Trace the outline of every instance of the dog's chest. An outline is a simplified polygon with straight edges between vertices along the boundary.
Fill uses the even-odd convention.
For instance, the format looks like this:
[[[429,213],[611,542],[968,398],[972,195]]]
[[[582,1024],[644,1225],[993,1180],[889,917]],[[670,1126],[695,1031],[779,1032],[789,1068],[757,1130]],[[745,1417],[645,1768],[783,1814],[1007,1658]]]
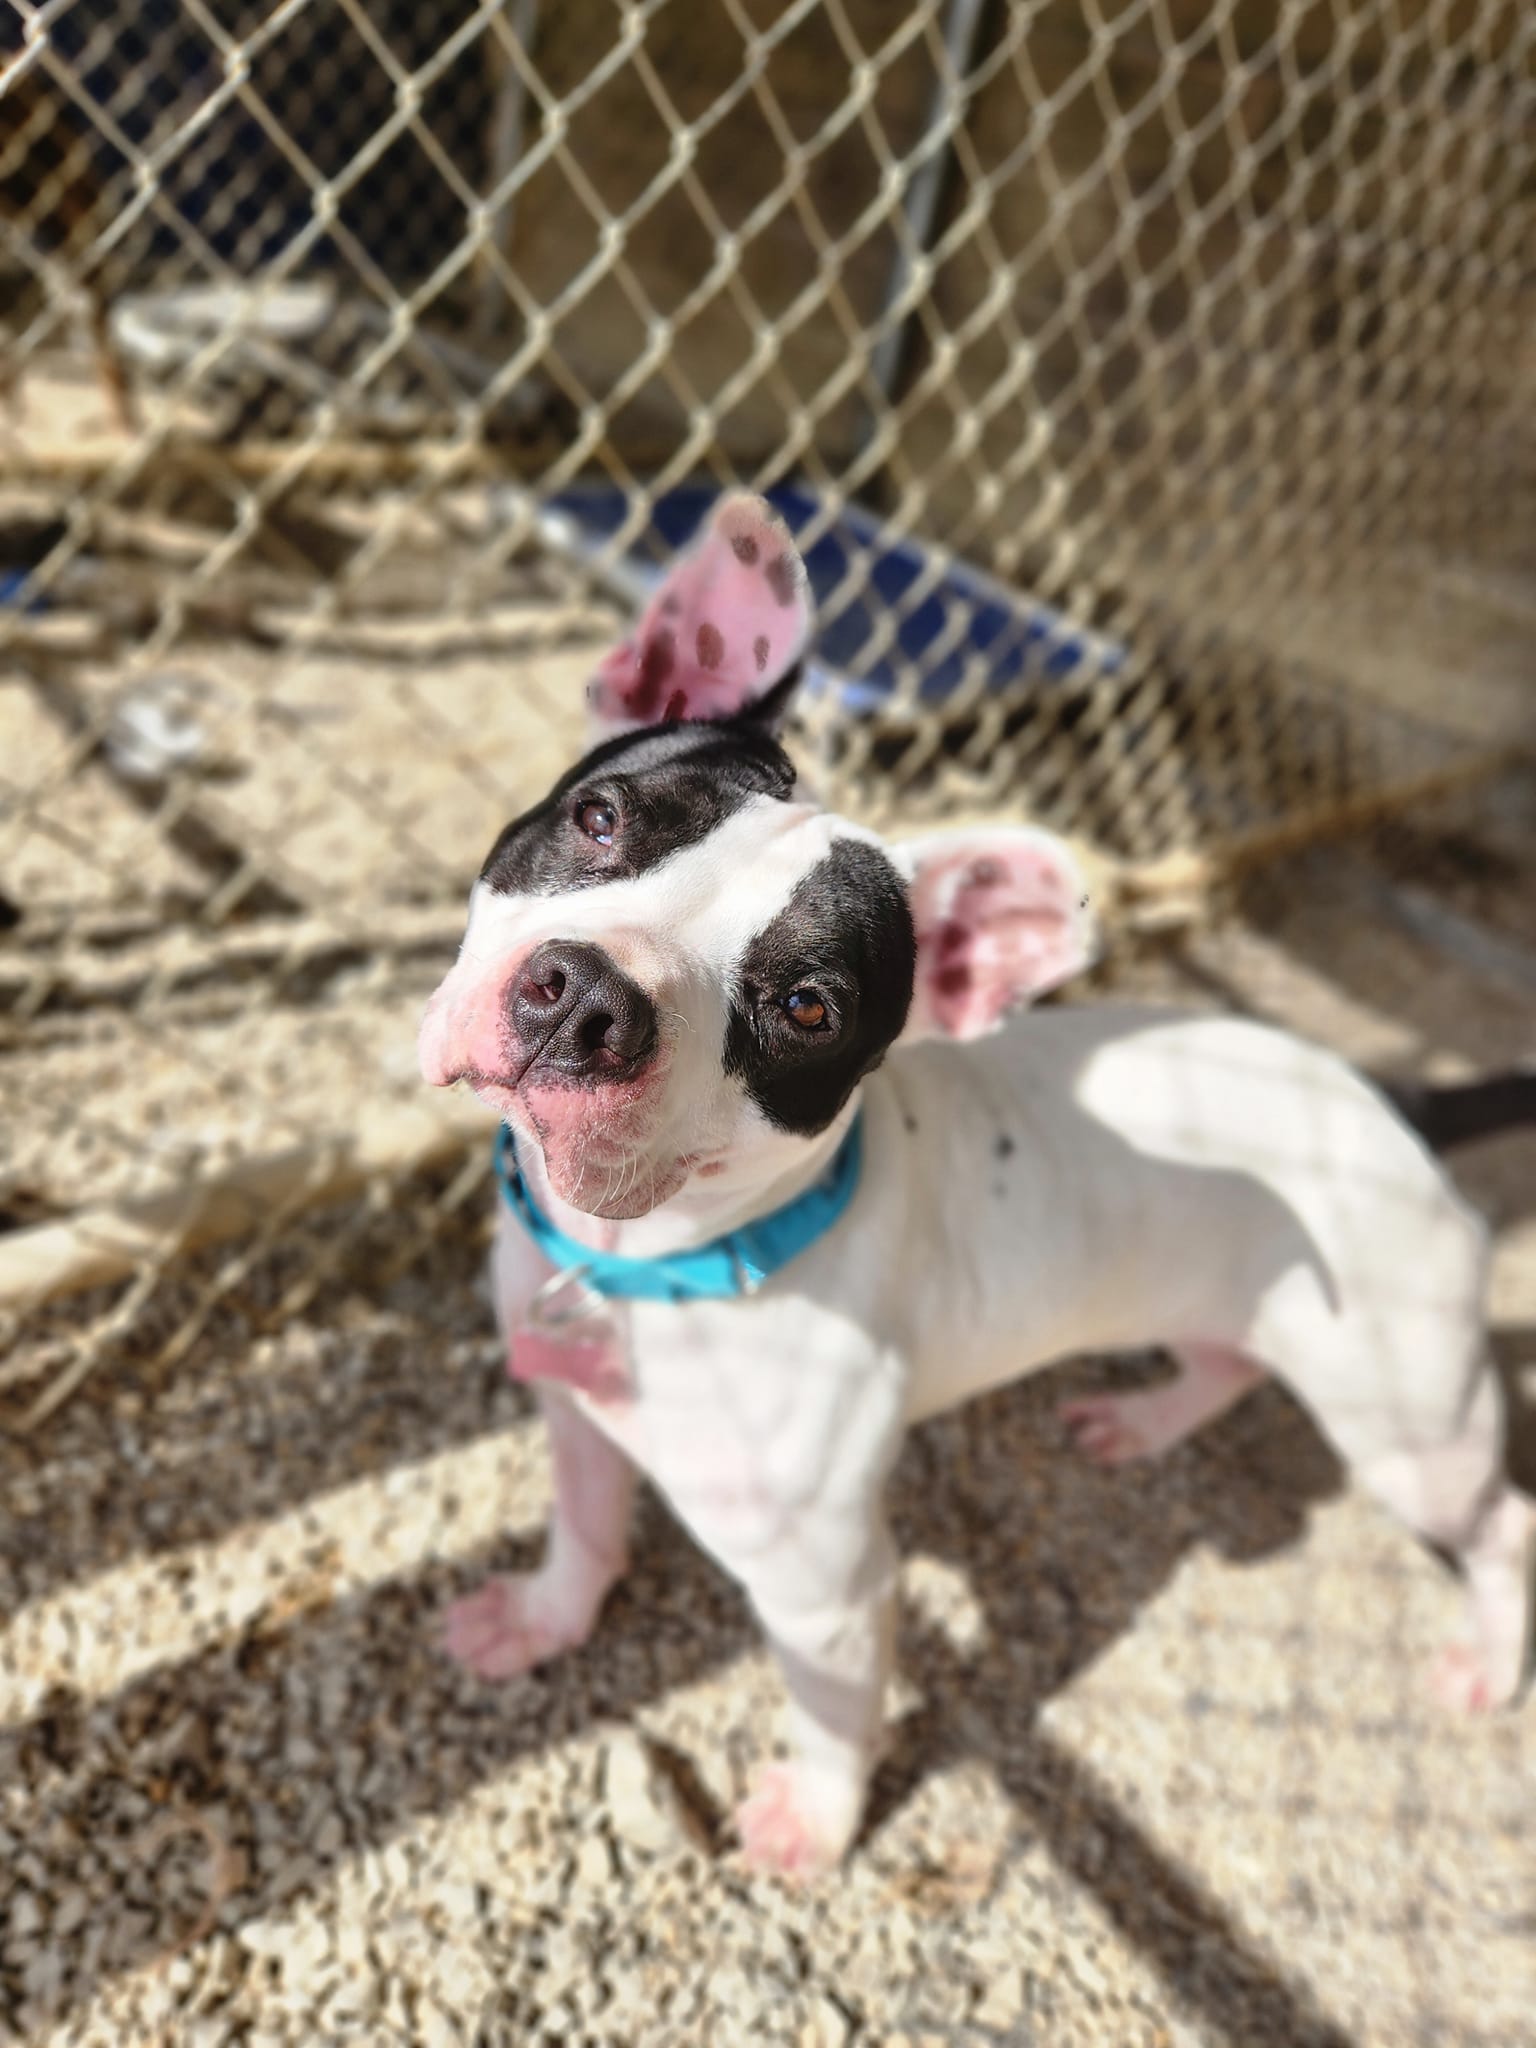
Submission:
[[[616,1313],[628,1390],[618,1397],[578,1392],[575,1397],[587,1417],[645,1473],[700,1544],[734,1567],[751,1555],[789,1554],[813,1527],[835,1542],[837,1529],[861,1527],[898,1447],[904,1420],[903,1363],[869,1337],[797,1296],[780,1299],[622,1306]]]

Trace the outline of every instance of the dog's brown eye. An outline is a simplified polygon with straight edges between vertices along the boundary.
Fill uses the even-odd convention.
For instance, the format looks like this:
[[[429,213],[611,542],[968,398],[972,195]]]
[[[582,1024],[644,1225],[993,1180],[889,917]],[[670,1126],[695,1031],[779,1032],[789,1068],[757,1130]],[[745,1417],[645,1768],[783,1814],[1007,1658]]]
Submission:
[[[785,1001],[784,1007],[791,1018],[801,1029],[812,1031],[823,1028],[828,1020],[827,1007],[814,990],[807,988],[800,988],[791,993]]]
[[[612,845],[617,822],[616,814],[612,806],[597,800],[584,800],[577,807],[576,820],[581,830],[596,843],[605,846]]]

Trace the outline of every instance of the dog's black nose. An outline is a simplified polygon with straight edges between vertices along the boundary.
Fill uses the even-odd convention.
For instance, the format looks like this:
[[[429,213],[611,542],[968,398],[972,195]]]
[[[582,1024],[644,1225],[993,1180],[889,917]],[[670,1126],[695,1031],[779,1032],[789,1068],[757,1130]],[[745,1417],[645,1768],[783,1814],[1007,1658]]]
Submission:
[[[541,945],[528,958],[514,984],[510,1004],[514,1029],[536,1066],[574,1077],[622,1075],[637,1065],[656,1047],[656,1013],[650,998],[597,946],[586,942],[554,940]]]

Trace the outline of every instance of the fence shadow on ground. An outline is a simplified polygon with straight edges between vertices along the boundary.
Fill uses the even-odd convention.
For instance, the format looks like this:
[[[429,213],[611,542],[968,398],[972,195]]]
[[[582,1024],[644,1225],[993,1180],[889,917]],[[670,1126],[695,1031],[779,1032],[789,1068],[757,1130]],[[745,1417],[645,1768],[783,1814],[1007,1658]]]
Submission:
[[[385,1844],[593,1722],[627,1718],[741,1655],[755,1635],[737,1593],[649,1500],[640,1517],[636,1571],[613,1598],[598,1637],[587,1650],[517,1689],[481,1689],[443,1665],[432,1646],[432,1617],[453,1587],[533,1555],[529,1538],[383,1580],[352,1597],[267,1622],[143,1674],[101,1703],[56,1692],[35,1718],[0,1735],[0,1770],[32,1788],[8,1822],[52,1870],[48,1890],[67,1890],[84,1849],[130,1857],[150,1799],[230,1814],[252,1857],[245,1885],[226,1903],[220,1924],[234,1928],[327,1886],[342,1859]],[[986,1648],[970,1659],[909,1624],[905,1652],[924,1693],[878,1780],[870,1825],[876,1834],[917,1784],[964,1745],[979,1750],[1027,1830],[1090,1893],[1166,1982],[1171,1996],[1221,2039],[1343,2044],[1341,2036],[1238,1930],[1222,1906],[1148,1838],[1086,1767],[1037,1726],[1037,1708],[1111,1647],[1196,1546],[1257,1563],[1298,1540],[1311,1507],[1338,1489],[1338,1468],[1298,1410],[1274,1390],[1152,1474],[1090,1474],[1061,1454],[1052,1410],[1062,1388],[1049,1379],[1005,1392],[913,1435],[893,1492],[902,1549],[947,1558],[967,1577],[986,1617]],[[107,1977],[145,1965],[183,1931],[144,1878],[121,1885],[115,1925],[99,1926],[59,1978],[77,2011]],[[346,1844],[330,1856],[314,1848],[305,1778],[348,1779]],[[427,1432],[434,1446],[451,1440],[486,1387],[476,1374],[452,1423]],[[1083,1489],[1098,1490],[1112,1511],[1084,1511]],[[1093,1366],[1095,1382],[1137,1369]],[[1025,1682],[1015,1647],[1029,1645]]]

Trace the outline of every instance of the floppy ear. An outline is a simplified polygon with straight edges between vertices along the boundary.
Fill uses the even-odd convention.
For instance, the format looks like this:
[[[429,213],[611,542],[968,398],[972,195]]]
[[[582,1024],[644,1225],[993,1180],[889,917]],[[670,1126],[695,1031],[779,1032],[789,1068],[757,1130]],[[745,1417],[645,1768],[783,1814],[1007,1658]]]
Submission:
[[[1095,931],[1082,874],[1064,843],[1047,832],[1022,828],[948,831],[894,845],[889,854],[909,880],[909,897],[918,944],[914,996],[901,1044],[937,1036],[965,1042],[999,1028],[1007,1012],[1058,985],[1088,965],[1095,950]]]
[[[648,605],[634,634],[606,656],[588,690],[589,710],[604,735],[684,719],[721,719],[754,709],[777,711],[776,685],[786,697],[811,633],[812,616],[807,575],[785,525],[763,499],[739,494],[724,499],[714,511],[700,541],[670,572]]]

